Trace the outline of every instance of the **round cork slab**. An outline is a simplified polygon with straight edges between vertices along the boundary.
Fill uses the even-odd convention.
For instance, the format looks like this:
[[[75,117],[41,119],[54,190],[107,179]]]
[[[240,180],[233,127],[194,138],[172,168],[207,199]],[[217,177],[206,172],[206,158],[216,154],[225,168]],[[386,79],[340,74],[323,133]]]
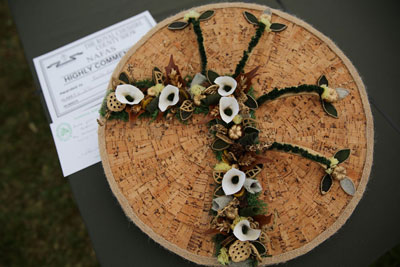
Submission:
[[[277,10],[273,10],[272,22],[285,23],[289,28],[279,33],[265,33],[253,51],[245,68],[246,72],[257,66],[261,66],[253,84],[257,96],[276,88],[280,88],[302,84],[315,84],[320,74],[325,74],[333,88],[342,87],[350,90],[350,95],[335,105],[339,113],[338,120],[329,116],[322,110],[318,97],[310,96],[288,97],[271,102],[259,108],[256,115],[261,129],[260,140],[272,137],[279,142],[285,142],[307,147],[330,157],[339,149],[351,148],[351,156],[343,165],[358,189],[353,197],[345,194],[335,182],[329,194],[321,195],[319,189],[324,170],[317,164],[298,156],[271,151],[267,155],[272,160],[258,177],[263,187],[263,200],[268,203],[269,210],[278,212],[277,226],[269,235],[268,253],[273,256],[263,260],[262,264],[272,264],[286,261],[310,251],[337,231],[350,216],[364,192],[371,168],[373,148],[373,124],[370,108],[362,81],[351,63],[332,41],[303,21]],[[149,123],[148,119],[138,119],[133,124],[120,121],[107,121],[104,126],[99,128],[99,143],[104,170],[111,188],[126,214],[139,228],[164,247],[189,260],[203,265],[217,265],[212,237],[203,233],[208,230],[211,218],[209,214],[214,186],[212,167],[217,162],[210,147],[211,141],[207,137],[208,127],[200,122],[202,115],[195,115],[187,125],[175,120]],[[163,70],[172,54],[183,75],[193,75],[200,71],[200,59],[194,32],[189,27],[180,31],[171,31],[166,28],[169,23],[182,19],[187,10],[160,23],[127,53],[114,71],[113,78],[123,70],[137,80],[150,78],[154,65]],[[208,68],[221,73],[232,73],[255,31],[254,27],[245,20],[242,13],[247,10],[258,17],[267,7],[253,4],[227,3],[197,7],[196,11],[215,10],[215,15],[209,20],[201,23],[208,60]]]

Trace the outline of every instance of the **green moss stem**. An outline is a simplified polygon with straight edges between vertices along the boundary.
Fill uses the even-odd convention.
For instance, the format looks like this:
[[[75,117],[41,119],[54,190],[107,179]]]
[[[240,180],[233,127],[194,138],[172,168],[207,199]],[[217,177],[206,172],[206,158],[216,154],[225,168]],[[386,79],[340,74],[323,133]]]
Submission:
[[[308,159],[326,166],[328,168],[330,167],[331,163],[331,161],[327,158],[323,156],[316,154],[317,153],[312,153],[306,149],[293,145],[285,143],[274,142],[270,148],[268,149],[272,150],[272,149],[286,152],[300,155],[301,156]]]
[[[201,60],[201,73],[204,75],[206,75],[207,65],[207,58],[203,42],[204,40],[202,33],[202,31],[200,25],[200,21],[199,21],[192,18],[188,20],[193,26],[194,31],[197,36],[197,40],[198,46],[199,51]]]
[[[245,66],[250,54],[254,48],[258,43],[261,37],[265,30],[266,25],[260,22],[259,22],[257,26],[257,29],[255,35],[252,37],[250,42],[249,43],[247,50],[244,51],[241,59],[237,65],[234,73],[233,77],[237,77],[243,70]]]
[[[324,89],[322,87],[315,85],[311,85],[303,84],[305,85],[301,85],[293,87],[289,87],[281,89],[276,88],[269,92],[261,96],[257,99],[258,105],[260,105],[267,101],[271,101],[288,94],[294,94],[315,93],[319,95],[323,94]]]

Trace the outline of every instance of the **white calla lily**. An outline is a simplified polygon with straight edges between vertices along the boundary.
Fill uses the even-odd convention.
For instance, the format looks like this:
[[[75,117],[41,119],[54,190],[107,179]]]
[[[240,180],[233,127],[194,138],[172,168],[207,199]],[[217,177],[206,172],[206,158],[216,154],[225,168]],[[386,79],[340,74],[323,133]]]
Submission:
[[[246,177],[245,173],[235,168],[232,168],[226,172],[223,177],[222,182],[222,188],[226,196],[227,195],[231,195],[236,193],[241,190],[244,184]]]
[[[228,96],[232,94],[235,90],[237,86],[237,83],[235,79],[229,76],[220,76],[215,79],[214,83],[218,85],[219,86],[218,93],[222,96]]]
[[[240,222],[236,224],[234,228],[233,233],[237,239],[239,239],[241,241],[253,241],[258,239],[261,233],[261,230],[257,229],[254,229],[250,228],[250,222],[247,220],[241,220]]]
[[[237,101],[234,97],[221,97],[219,104],[220,114],[223,121],[227,123],[230,123],[239,112],[239,105]]]
[[[262,191],[262,189],[261,185],[258,180],[252,179],[247,178],[244,183],[244,186],[247,191],[252,194],[257,193]]]
[[[163,112],[170,106],[176,105],[178,103],[179,99],[179,89],[176,87],[172,85],[167,85],[161,92],[161,93],[159,97],[159,101],[158,105],[159,109]]]
[[[212,204],[212,209],[216,211],[220,210],[227,206],[233,198],[232,196],[219,196],[221,197],[214,198]]]
[[[144,97],[144,95],[140,89],[132,85],[126,84],[122,84],[124,85],[118,85],[116,88],[115,94],[118,101],[124,104],[134,105],[139,103]]]

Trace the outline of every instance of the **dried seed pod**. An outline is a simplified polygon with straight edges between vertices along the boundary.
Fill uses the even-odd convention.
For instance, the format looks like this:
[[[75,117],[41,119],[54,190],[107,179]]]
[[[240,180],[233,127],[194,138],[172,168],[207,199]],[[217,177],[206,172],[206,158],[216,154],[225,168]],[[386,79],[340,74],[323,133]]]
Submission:
[[[233,141],[227,136],[217,132],[216,135],[216,137],[224,141],[224,142],[228,144],[232,144],[235,142]]]
[[[242,135],[242,129],[241,125],[233,125],[229,130],[229,137],[234,140],[235,140],[239,139]]]
[[[131,112],[136,114],[142,109],[141,105],[137,104],[137,105],[132,106],[130,110]]]
[[[258,261],[262,261],[262,259],[256,247],[252,244],[250,244],[250,245],[252,252],[256,257]]]
[[[346,176],[346,169],[342,166],[337,166],[333,171],[331,175],[332,175],[333,178],[339,181],[345,178]]]
[[[263,166],[262,164],[257,164],[257,165],[252,168],[253,169],[248,170],[245,172],[246,176],[246,178],[253,178],[257,176],[262,170]]]
[[[214,131],[218,133],[224,134],[224,135],[228,133],[228,131],[226,127],[221,124],[216,124],[212,126],[211,126],[210,130],[213,131]]]
[[[249,166],[255,162],[256,158],[250,153],[248,153],[244,154],[244,155],[240,157],[238,161],[240,166]]]
[[[115,112],[119,112],[125,109],[126,105],[118,101],[116,98],[115,92],[111,92],[107,97],[107,106],[108,110]]]
[[[200,106],[202,104],[201,101],[203,99],[207,97],[204,95],[195,95],[193,101],[194,99],[194,103],[196,106]]]
[[[180,105],[180,110],[187,112],[193,112],[194,110],[194,106],[192,101],[190,100],[184,100],[181,106]]]
[[[213,174],[214,181],[218,184],[221,184],[223,177],[225,173],[224,171],[214,171]]]
[[[215,94],[217,91],[219,87],[218,85],[214,84],[204,90],[204,94],[209,95]]]
[[[228,252],[233,262],[240,262],[245,260],[249,258],[251,254],[252,250],[249,242],[247,241],[242,242],[244,241],[237,240],[230,246]]]
[[[219,114],[219,107],[217,104],[217,106],[213,108],[210,112],[210,116],[215,117],[217,117]]]
[[[257,128],[257,121],[255,119],[249,118],[244,118],[242,123],[244,128],[249,127]]]
[[[241,157],[245,152],[246,151],[244,147],[240,144],[238,143],[234,143],[236,144],[232,144],[232,145],[229,149],[229,151],[233,153],[236,158],[237,159]]]

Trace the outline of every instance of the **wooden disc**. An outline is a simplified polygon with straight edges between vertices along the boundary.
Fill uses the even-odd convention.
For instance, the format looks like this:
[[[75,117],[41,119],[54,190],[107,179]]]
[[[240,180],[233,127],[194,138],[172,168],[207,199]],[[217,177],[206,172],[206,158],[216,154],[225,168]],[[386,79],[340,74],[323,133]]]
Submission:
[[[307,252],[328,238],[343,225],[355,208],[365,189],[371,167],[373,147],[373,125],[371,113],[364,86],[353,65],[329,39],[301,20],[277,10],[273,10],[272,22],[285,23],[288,27],[284,32],[264,34],[252,53],[244,71],[261,66],[253,86],[258,96],[276,87],[280,88],[302,84],[315,84],[320,74],[325,74],[333,88],[342,87],[350,90],[350,96],[335,104],[339,114],[338,120],[329,116],[322,110],[318,97],[312,96],[297,96],[276,100],[259,108],[256,115],[261,129],[260,137],[261,141],[268,136],[275,138],[277,142],[286,142],[310,148],[330,157],[339,149],[350,148],[352,152],[349,159],[342,164],[356,185],[357,191],[353,197],[345,194],[337,182],[325,196],[320,194],[319,187],[324,171],[319,165],[301,157],[277,152],[266,153],[272,160],[258,177],[263,187],[263,198],[272,213],[275,209],[279,215],[276,229],[268,234],[272,242],[266,246],[272,257],[263,259],[262,265],[284,262]],[[102,160],[106,175],[112,190],[127,216],[143,231],[166,248],[193,262],[206,265],[217,264],[210,235],[205,234],[211,219],[209,212],[215,186],[212,173],[216,159],[210,148],[211,140],[207,136],[208,130],[206,125],[200,123],[202,115],[194,115],[186,126],[176,120],[149,123],[148,119],[139,119],[133,124],[117,121],[108,121],[99,130],[99,142]],[[166,26],[172,22],[183,18],[185,11],[160,23],[127,53],[113,73],[113,79],[123,70],[135,80],[151,78],[153,66],[164,70],[172,54],[183,75],[193,75],[200,71],[200,59],[195,35],[191,26],[179,31],[169,31]],[[258,17],[266,7],[252,4],[228,3],[198,7],[196,11],[215,10],[215,14],[210,20],[201,22],[209,68],[223,74],[233,72],[255,31],[254,26],[248,23],[241,13],[247,10]]]

